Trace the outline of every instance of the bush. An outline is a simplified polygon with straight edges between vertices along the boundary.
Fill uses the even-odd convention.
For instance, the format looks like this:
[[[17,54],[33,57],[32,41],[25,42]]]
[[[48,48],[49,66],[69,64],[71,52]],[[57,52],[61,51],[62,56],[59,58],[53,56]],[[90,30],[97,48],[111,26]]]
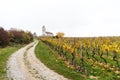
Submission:
[[[9,36],[8,32],[6,31],[1,27],[0,28],[0,46],[4,47],[4,46],[8,45],[10,39]]]
[[[32,41],[33,41],[33,35],[29,32],[25,32],[21,30],[17,30],[15,29],[13,30],[9,30],[10,38],[10,42],[12,42],[21,44],[24,43],[22,44],[27,43],[28,43]]]
[[[63,32],[59,32],[56,34],[56,38],[60,38],[64,37],[64,33]]]
[[[31,32],[26,32],[22,30],[12,29],[8,31],[4,30],[4,28],[0,27],[0,46],[3,47],[7,46],[9,43],[10,41],[10,43],[21,44],[26,44],[31,42],[32,40],[33,42],[33,36]]]

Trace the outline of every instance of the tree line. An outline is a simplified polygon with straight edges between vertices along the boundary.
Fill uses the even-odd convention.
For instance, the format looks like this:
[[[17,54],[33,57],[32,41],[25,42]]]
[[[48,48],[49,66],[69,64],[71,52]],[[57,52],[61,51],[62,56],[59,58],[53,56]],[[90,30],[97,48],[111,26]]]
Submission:
[[[27,31],[19,30],[15,29],[5,30],[4,28],[0,27],[0,47],[4,47],[8,45],[13,43],[18,44],[27,44],[31,42],[32,40],[33,42],[33,34],[31,32]]]

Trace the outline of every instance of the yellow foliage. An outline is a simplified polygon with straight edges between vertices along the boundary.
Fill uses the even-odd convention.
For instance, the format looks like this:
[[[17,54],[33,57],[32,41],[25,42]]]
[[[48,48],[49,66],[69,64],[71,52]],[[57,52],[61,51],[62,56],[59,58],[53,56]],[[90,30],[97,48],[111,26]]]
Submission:
[[[79,54],[79,50],[82,49],[91,49],[91,48],[95,50],[100,49],[100,51],[105,52],[107,51],[109,53],[110,52],[117,51],[115,52],[120,53],[120,41],[116,41],[118,40],[116,39],[113,40],[117,40],[113,42],[110,38],[97,38],[93,39],[89,38],[83,38],[77,39],[78,40],[74,41],[76,39],[73,38],[65,38],[61,39],[51,38],[43,38],[44,41],[47,41],[52,44],[56,47],[61,47],[63,50],[68,52],[71,53]],[[64,33],[58,32],[57,35],[59,37],[63,37],[64,35]]]
[[[55,35],[59,38],[60,38],[64,37],[64,33],[63,32],[59,32]]]

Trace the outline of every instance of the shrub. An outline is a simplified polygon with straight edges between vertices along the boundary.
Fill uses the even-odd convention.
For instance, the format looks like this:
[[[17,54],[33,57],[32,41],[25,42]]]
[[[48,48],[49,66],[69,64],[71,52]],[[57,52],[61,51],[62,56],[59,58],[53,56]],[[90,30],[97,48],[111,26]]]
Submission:
[[[9,40],[9,35],[7,31],[4,30],[4,28],[0,27],[0,46],[4,47],[4,46],[8,45],[10,38]]]
[[[16,43],[23,44],[21,43],[25,44],[23,43],[28,43],[32,41],[33,41],[33,34],[32,36],[31,32],[25,32],[21,30],[13,29],[15,30],[9,30],[10,37],[10,41]]]

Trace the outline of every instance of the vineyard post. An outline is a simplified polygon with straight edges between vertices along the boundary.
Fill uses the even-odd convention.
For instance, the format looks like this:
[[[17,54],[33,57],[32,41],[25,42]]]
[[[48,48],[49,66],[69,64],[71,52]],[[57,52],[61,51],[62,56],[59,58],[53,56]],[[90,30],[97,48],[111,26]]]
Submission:
[[[81,66],[80,70],[85,73],[85,67],[83,55],[82,44],[82,42],[80,42],[80,55],[81,53],[80,58],[81,65],[80,68]]]
[[[93,39],[94,38],[90,39],[90,50],[92,53],[93,49],[93,44],[92,43]],[[92,65],[93,65],[95,61],[94,61]],[[93,59],[92,58],[92,60],[93,60]]]
[[[90,42],[90,49],[92,52],[92,46],[93,48],[92,41],[94,39],[91,39]]]
[[[61,57],[62,56],[61,53],[61,48],[60,41],[61,41],[59,37],[58,40],[58,45],[59,43],[58,53]]]
[[[73,44],[74,48],[73,46],[74,49],[72,55],[72,63],[74,66],[75,68],[76,64],[75,59],[76,59],[75,54],[75,45],[76,41],[74,37],[74,46]]]
[[[120,68],[118,59],[118,55],[116,54],[118,54],[115,50],[113,51],[114,57],[113,55],[113,60],[117,62],[116,63],[118,67],[119,68]]]
[[[81,52],[80,59],[84,58],[83,57],[82,48],[82,42],[80,42],[80,54]]]

